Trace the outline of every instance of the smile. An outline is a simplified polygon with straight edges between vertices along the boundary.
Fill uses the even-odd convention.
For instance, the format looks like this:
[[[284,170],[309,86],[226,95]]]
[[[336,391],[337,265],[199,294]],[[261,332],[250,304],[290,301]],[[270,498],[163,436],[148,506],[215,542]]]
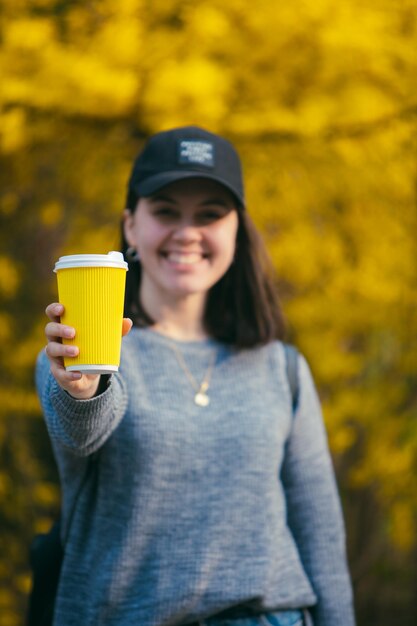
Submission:
[[[201,253],[190,253],[170,252],[162,253],[162,256],[169,261],[176,264],[187,265],[191,265],[196,264],[207,258],[207,256]]]

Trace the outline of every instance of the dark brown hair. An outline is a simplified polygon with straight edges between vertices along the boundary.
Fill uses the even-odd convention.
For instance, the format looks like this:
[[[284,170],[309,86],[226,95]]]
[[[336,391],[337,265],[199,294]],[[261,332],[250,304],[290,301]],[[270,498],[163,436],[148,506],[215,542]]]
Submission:
[[[275,339],[283,339],[285,330],[284,319],[277,295],[273,268],[262,239],[247,212],[238,207],[237,211],[239,220],[234,261],[224,275],[209,291],[205,310],[204,323],[206,330],[213,338],[239,348],[247,348],[265,344]],[[141,276],[141,262],[129,262],[129,270],[127,274],[125,302],[125,316],[131,317],[136,326],[143,327],[151,325],[153,321],[142,307],[139,297],[139,291]],[[140,199],[130,192],[127,201],[129,210],[133,213]],[[122,223],[121,236],[121,250],[126,255],[127,246]]]

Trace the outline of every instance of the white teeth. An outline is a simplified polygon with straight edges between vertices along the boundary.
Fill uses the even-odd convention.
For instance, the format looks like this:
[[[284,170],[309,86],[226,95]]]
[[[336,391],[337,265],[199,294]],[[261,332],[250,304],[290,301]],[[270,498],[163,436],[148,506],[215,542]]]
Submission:
[[[184,254],[172,252],[173,253],[168,253],[167,258],[175,263],[182,264],[194,264],[200,261],[202,257],[200,254],[194,253],[188,254]]]

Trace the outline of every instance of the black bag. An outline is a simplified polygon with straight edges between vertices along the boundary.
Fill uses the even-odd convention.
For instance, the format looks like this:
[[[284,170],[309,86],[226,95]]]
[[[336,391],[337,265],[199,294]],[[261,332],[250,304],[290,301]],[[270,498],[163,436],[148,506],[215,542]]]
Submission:
[[[32,571],[32,587],[29,597],[28,615],[26,626],[52,626],[55,601],[64,552],[60,536],[61,523],[59,518],[48,533],[36,536],[32,544],[30,552],[30,564]],[[292,410],[296,410],[299,392],[298,379],[298,351],[292,346],[284,343],[286,363],[286,372],[290,388],[292,400]],[[78,491],[72,513],[73,513],[80,493],[89,473],[94,455],[88,459],[90,460],[82,482]]]
[[[57,519],[48,533],[35,536],[30,548],[29,561],[32,573],[32,586],[29,596],[26,626],[52,626],[55,603],[64,553],[64,548],[68,535],[75,510],[82,491],[96,463],[98,453],[93,453],[88,458],[84,474],[78,488],[69,517],[68,526],[65,537],[61,540],[61,518]]]
[[[27,620],[27,626],[51,626],[53,622],[53,617],[54,607],[63,555],[63,549],[60,536],[60,520],[58,520],[47,534],[37,535],[32,543],[30,551],[30,564],[32,571],[32,589],[29,598],[29,602]]]

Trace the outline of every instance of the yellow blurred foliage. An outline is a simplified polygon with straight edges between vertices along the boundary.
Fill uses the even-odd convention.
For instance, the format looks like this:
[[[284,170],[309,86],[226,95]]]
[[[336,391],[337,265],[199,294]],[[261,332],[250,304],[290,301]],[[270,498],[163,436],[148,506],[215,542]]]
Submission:
[[[414,0],[294,0],[290,3],[206,0],[196,3],[189,0],[92,0],[88,3],[45,0],[4,0],[2,10],[0,141],[0,243],[0,357],[2,372],[0,395],[0,477],[1,513],[6,529],[5,555],[0,557],[0,588],[5,580],[9,589],[0,595],[0,626],[21,625],[28,585],[27,544],[33,533],[46,531],[58,506],[57,476],[33,384],[34,360],[44,344],[45,305],[57,299],[53,265],[60,254],[82,252],[107,252],[118,247],[119,225],[130,164],[148,134],[174,125],[198,124],[227,135],[236,145],[243,159],[249,211],[265,238],[275,268],[290,335],[308,359],[318,385],[346,513],[351,563],[364,625],[370,622],[367,605],[381,603],[372,615],[391,617],[386,603],[398,597],[397,616],[414,595],[417,496],[414,480],[417,464],[417,361],[415,351],[417,320],[417,99],[414,88],[417,71],[417,6]],[[16,522],[25,540],[11,532]],[[369,501],[377,513],[367,515]],[[407,581],[398,592],[396,580]]]
[[[11,316],[6,313],[0,312],[0,342],[7,342],[11,335],[12,329],[12,321]],[[7,287],[6,292],[7,294]]]
[[[156,74],[143,99],[143,103],[147,113],[145,119],[150,125],[158,130],[184,124],[184,112],[187,111],[187,120],[195,125],[202,116],[206,124],[212,128],[217,128],[227,112],[226,104],[229,88],[229,82],[225,76],[224,69],[204,58],[199,58],[194,53],[191,57],[168,63]],[[181,89],[178,84],[179,77],[181,77]]]
[[[53,505],[57,503],[59,499],[59,491],[56,484],[51,483],[41,482],[36,484],[33,493],[34,501],[38,504],[42,506],[49,506]]]
[[[390,532],[395,543],[401,550],[408,551],[416,544],[414,515],[409,503],[399,502],[394,504],[392,511],[392,526]]]
[[[0,112],[0,143],[1,149],[5,154],[14,152],[16,150],[23,148],[27,141],[26,117],[24,109],[19,107],[15,107],[5,112]]]
[[[17,268],[12,263],[11,259],[5,256],[0,256],[0,293],[3,297],[7,298],[11,298],[15,295],[18,288],[20,282],[19,275]],[[1,324],[1,317],[0,322]]]
[[[62,220],[63,216],[63,210],[62,206],[57,200],[46,203],[41,209],[40,212],[40,218],[42,222],[46,227],[50,226],[52,227],[56,225]]]
[[[7,216],[13,213],[16,209],[18,205],[18,198],[17,194],[12,192],[8,192],[3,194],[0,200],[0,210],[3,215]]]
[[[39,401],[37,396],[33,391],[29,392],[18,388],[13,388],[0,386],[0,399],[2,412],[7,414],[17,412],[21,415],[25,415],[29,416],[38,414],[39,409]],[[34,354],[32,354],[32,366],[33,362]]]

